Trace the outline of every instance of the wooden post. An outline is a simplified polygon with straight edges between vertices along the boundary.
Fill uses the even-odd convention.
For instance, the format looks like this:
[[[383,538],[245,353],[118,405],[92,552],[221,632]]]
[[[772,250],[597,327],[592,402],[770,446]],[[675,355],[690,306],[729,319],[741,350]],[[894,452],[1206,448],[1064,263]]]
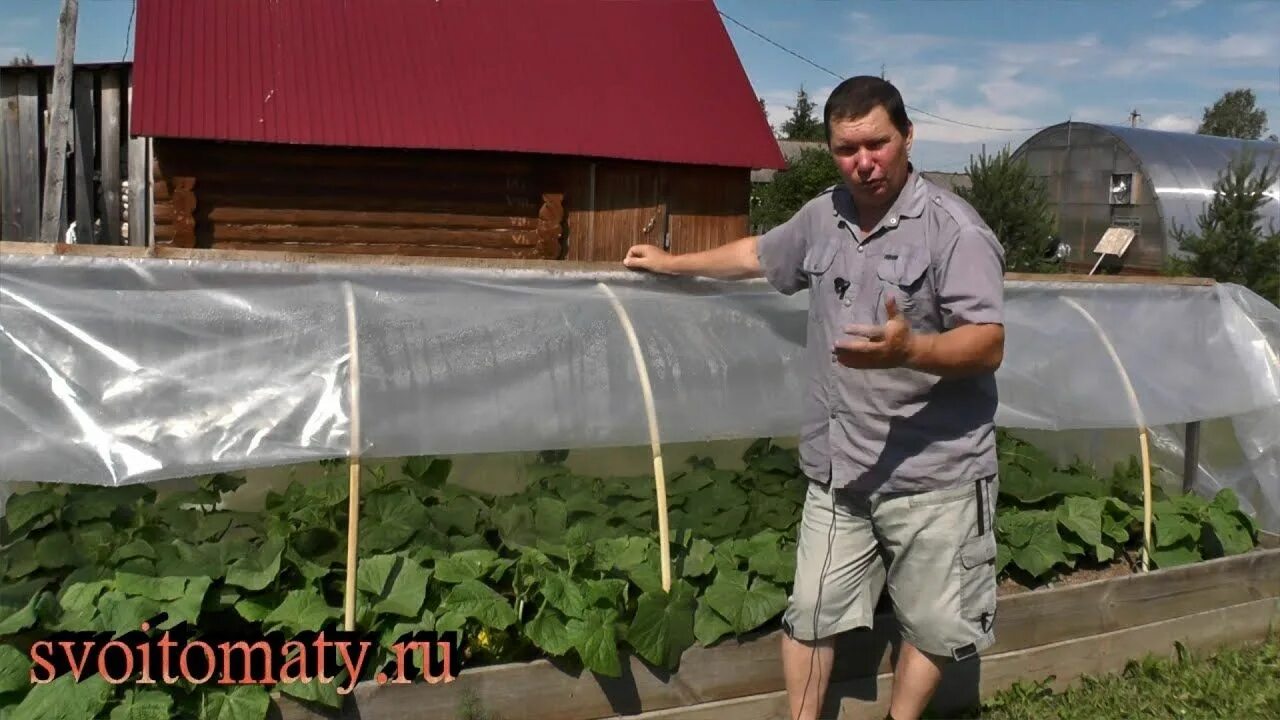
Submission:
[[[360,476],[361,472],[360,449],[359,354],[355,301],[352,287],[349,282],[344,284],[344,289],[348,328],[350,361],[349,366],[350,416],[349,485],[347,552],[344,603],[344,630],[350,632],[355,630],[355,608],[358,559],[358,534],[360,499]]]
[[[111,71],[102,74],[101,101],[101,144],[100,151],[101,179],[104,202],[103,230],[100,239],[104,244],[119,245],[122,241],[122,235],[120,137],[121,99],[121,78],[117,72]]]
[[[145,247],[151,244],[149,240],[152,221],[152,209],[149,191],[153,181],[152,174],[152,166],[147,138],[139,137],[131,137],[128,142],[129,221],[129,246]],[[128,93],[130,109],[132,107],[132,74]]]
[[[597,285],[608,298],[623,327],[633,353],[633,358],[639,377],[646,411],[655,479],[655,490],[657,499],[662,582],[664,591],[671,592],[671,568],[669,523],[663,461],[654,400],[647,369],[639,342],[628,314],[611,288],[602,282]]]
[[[70,108],[72,89],[72,79],[78,11],[78,0],[62,0],[57,36],[56,62],[52,97],[49,106],[51,117],[44,187],[40,241],[48,243],[58,242],[64,205],[65,171],[67,146],[70,135]]]
[[[1200,431],[1200,421],[1194,421],[1186,424],[1185,431],[1183,493],[1192,493],[1198,471],[1198,466]]]
[[[96,198],[94,172],[96,148],[95,117],[93,98],[93,76],[87,71],[75,72],[73,79],[75,139],[74,147],[76,242],[80,244],[96,244],[95,221]]]
[[[1143,532],[1143,547],[1141,559],[1141,568],[1143,572],[1149,571],[1150,555],[1152,548],[1152,477],[1147,425],[1130,378],[1113,345],[1094,317],[1072,298],[1062,297],[1060,299],[1081,314],[1094,330],[1113,363],[1124,386],[1134,419],[1139,431],[1139,441],[1142,461],[1144,513]]]

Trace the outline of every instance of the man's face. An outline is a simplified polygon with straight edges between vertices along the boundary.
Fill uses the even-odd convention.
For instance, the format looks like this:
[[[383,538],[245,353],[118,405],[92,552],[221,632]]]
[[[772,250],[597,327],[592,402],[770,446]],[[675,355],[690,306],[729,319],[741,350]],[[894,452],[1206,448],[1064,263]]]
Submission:
[[[913,139],[913,128],[904,136],[894,125],[884,107],[876,106],[869,114],[856,119],[833,120],[831,124],[830,147],[837,166],[858,207],[870,209],[885,209],[891,204],[905,184],[908,172],[908,153]]]

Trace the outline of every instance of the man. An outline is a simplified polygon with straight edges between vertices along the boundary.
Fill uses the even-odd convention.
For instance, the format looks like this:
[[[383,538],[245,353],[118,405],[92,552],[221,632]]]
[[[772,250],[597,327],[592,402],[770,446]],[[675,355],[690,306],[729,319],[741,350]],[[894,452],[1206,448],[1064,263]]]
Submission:
[[[806,367],[808,378],[800,451],[802,469],[810,481],[800,530],[795,588],[784,616],[783,663],[793,719],[818,718],[829,680],[836,634],[872,625],[875,608],[886,585],[903,634],[888,717],[900,720],[919,717],[932,697],[944,663],[969,658],[993,644],[992,624],[996,607],[994,513],[997,488],[994,416],[997,402],[994,374],[1003,358],[1003,249],[971,205],[919,176],[908,160],[914,133],[899,92],[889,82],[867,76],[845,80],[832,93],[823,111],[829,147],[844,182],[812,199],[786,223],[758,237],[748,237],[706,252],[674,256],[648,244],[631,248],[623,264],[637,270],[728,279],[763,277],[784,294],[810,290]]]

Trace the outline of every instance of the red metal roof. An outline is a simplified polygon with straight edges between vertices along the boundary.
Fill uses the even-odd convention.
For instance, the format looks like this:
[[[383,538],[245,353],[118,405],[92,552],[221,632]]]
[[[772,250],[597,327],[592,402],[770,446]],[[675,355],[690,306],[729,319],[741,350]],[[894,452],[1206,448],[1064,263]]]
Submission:
[[[780,168],[786,165],[712,0],[138,0],[131,133],[144,136],[368,147],[488,150],[562,154],[739,167]]]

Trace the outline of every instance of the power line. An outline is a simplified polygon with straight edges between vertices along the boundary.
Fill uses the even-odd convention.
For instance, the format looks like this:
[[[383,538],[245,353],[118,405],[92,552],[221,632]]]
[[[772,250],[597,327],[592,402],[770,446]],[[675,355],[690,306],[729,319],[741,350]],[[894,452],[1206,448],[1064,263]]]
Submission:
[[[126,32],[126,42],[124,52],[122,55],[121,62],[123,62],[127,59],[129,52],[132,36],[133,25],[137,7],[137,0],[133,0],[133,2]]]
[[[722,11],[718,11],[721,16],[759,38],[808,64],[842,81],[845,77],[782,45]],[[1005,132],[1028,132],[1041,130],[1048,126],[1021,128],[1003,128],[965,122],[944,117],[904,103],[909,110],[942,121],[962,126],[974,128]]]

